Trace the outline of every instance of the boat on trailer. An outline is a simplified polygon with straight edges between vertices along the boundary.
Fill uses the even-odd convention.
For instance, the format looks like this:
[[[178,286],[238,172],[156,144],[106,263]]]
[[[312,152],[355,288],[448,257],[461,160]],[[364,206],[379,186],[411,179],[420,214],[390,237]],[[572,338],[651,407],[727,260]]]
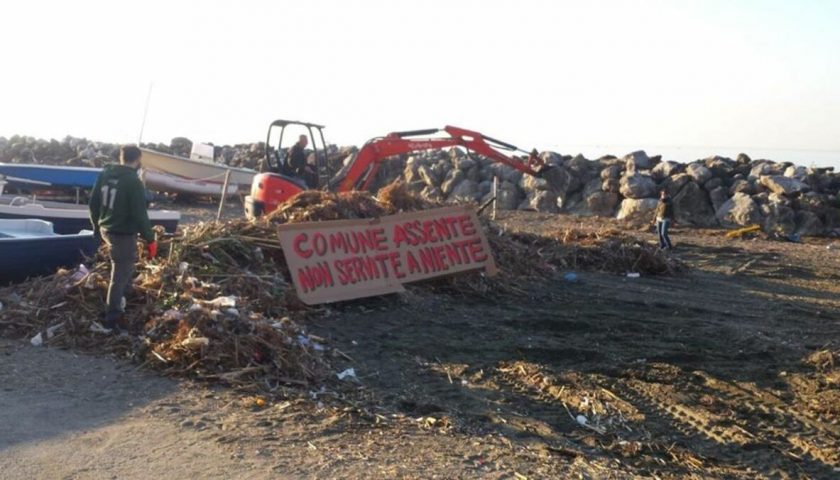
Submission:
[[[0,284],[6,284],[32,277],[54,273],[58,268],[75,266],[92,256],[99,246],[91,230],[87,230],[65,235],[55,233],[50,222],[35,219],[19,220],[0,219]]]

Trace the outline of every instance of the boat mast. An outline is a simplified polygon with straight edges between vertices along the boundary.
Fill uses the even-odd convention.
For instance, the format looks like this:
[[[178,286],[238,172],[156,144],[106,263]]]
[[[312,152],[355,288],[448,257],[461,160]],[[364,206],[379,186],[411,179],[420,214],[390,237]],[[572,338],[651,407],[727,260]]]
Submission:
[[[138,147],[141,146],[142,138],[146,121],[150,100],[153,86],[153,82],[150,82],[149,89],[147,94],[141,126],[138,138]]]

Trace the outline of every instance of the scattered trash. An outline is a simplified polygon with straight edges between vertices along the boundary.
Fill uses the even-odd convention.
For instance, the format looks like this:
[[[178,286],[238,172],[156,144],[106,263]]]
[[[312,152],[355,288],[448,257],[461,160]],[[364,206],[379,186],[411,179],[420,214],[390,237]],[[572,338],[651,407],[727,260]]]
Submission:
[[[52,338],[57,330],[63,327],[64,323],[62,323],[52,326],[46,329],[46,339],[48,340]],[[44,341],[43,334],[40,332],[29,341],[34,346],[42,346]]]
[[[576,416],[576,420],[579,425],[584,426],[588,425],[588,420],[584,415],[580,414]]]
[[[70,277],[70,282],[74,283],[78,282],[85,278],[90,272],[84,264],[80,264]]]
[[[237,299],[235,296],[221,296],[209,301],[203,301],[202,303],[206,306],[219,307],[223,308],[228,307],[236,307],[236,303]]]
[[[348,378],[356,380],[358,379],[355,372],[354,368],[349,368],[337,374],[338,379],[340,380],[344,380]]]
[[[626,274],[627,279],[628,278],[640,278],[640,273],[636,272],[630,272]]]
[[[208,338],[204,337],[191,337],[184,339],[181,343],[181,345],[188,348],[205,347],[209,346],[210,342]]]
[[[569,272],[565,274],[564,273],[563,279],[569,282],[576,282],[578,279],[578,275],[574,272]]]
[[[106,334],[110,334],[112,329],[108,329],[103,326],[98,322],[94,321],[95,322],[91,322],[91,324],[89,328],[89,331],[96,333]]]
[[[180,320],[183,318],[184,314],[176,309],[170,309],[163,313],[163,319],[171,321]]]

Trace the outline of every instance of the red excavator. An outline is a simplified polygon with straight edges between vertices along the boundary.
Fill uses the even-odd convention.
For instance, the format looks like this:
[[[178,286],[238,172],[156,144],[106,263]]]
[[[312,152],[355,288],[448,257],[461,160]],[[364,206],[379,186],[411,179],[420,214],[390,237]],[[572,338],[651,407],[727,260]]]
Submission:
[[[269,213],[293,196],[307,189],[318,189],[339,192],[368,189],[382,162],[390,157],[417,151],[457,147],[465,148],[468,154],[475,153],[507,165],[529,175],[539,176],[548,169],[535,149],[530,152],[523,151],[512,145],[474,131],[446,125],[443,129],[432,129],[398,132],[371,139],[358,151],[356,155],[334,174],[331,170],[323,134],[323,126],[306,122],[277,120],[270,125],[267,139],[265,164],[270,171],[256,175],[252,183],[251,194],[246,197],[245,209],[247,217],[254,218]],[[287,128],[293,126],[303,130],[314,150],[309,156],[308,174],[306,179],[289,174],[287,150],[283,148],[283,138]],[[525,153],[525,158],[504,155],[501,151]],[[444,133],[449,136],[435,136]]]

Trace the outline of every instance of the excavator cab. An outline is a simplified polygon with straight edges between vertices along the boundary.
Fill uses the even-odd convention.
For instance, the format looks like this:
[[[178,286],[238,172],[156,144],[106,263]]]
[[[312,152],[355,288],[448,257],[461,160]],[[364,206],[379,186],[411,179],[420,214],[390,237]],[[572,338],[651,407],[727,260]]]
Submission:
[[[246,215],[250,218],[256,218],[267,212],[273,211],[277,206],[296,194],[307,189],[322,189],[327,186],[331,175],[327,160],[327,147],[323,133],[324,126],[306,122],[280,119],[271,123],[267,132],[265,155],[260,174],[256,175],[252,183],[250,195],[246,197],[245,206]],[[291,148],[301,136],[305,136],[309,142],[306,149],[308,169],[312,173],[305,178],[294,175],[289,163],[289,156]]]

